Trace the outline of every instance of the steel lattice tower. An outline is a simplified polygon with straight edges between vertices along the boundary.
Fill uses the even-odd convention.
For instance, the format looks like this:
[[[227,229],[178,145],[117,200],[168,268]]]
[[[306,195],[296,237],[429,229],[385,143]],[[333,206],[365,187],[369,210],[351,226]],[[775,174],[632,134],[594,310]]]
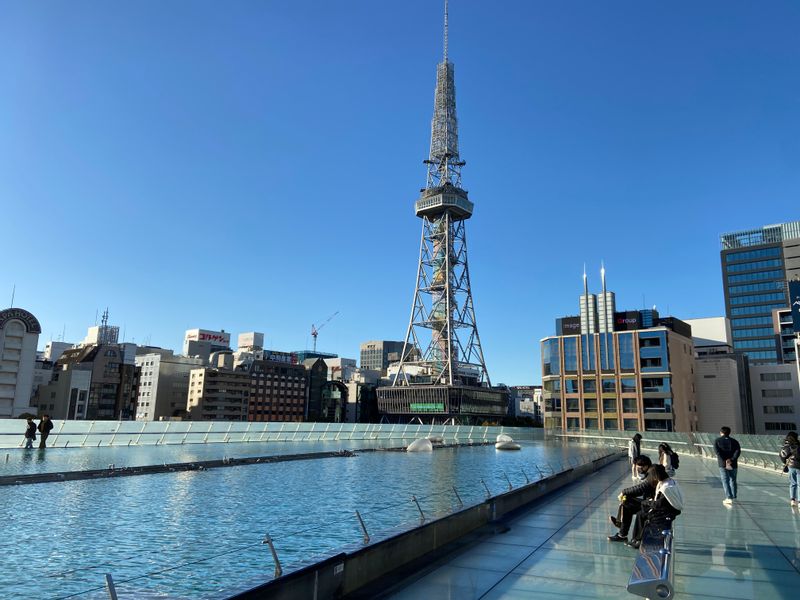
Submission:
[[[410,319],[398,373],[393,386],[407,386],[415,383],[445,386],[490,386],[477,327],[469,275],[465,222],[472,215],[473,206],[461,184],[461,169],[465,164],[459,155],[454,78],[454,65],[448,59],[448,6],[445,0],[443,61],[438,63],[429,157],[425,162],[427,166],[427,183],[415,205],[416,215],[422,219],[422,232],[417,279]]]

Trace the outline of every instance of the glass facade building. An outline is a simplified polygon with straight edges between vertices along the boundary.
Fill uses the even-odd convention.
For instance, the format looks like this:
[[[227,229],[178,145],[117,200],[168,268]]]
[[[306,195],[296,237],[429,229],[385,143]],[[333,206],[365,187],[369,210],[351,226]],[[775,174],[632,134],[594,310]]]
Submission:
[[[694,357],[691,334],[683,335],[685,323],[672,318],[675,329],[662,324],[646,329],[551,337],[541,340],[545,428],[594,429],[625,431],[695,431],[697,421],[693,379]]]
[[[780,339],[773,327],[773,312],[789,308],[787,280],[800,275],[800,221],[796,221],[721,235],[721,264],[725,299],[726,315],[731,322],[734,349],[747,355],[752,364],[776,364],[785,359]]]

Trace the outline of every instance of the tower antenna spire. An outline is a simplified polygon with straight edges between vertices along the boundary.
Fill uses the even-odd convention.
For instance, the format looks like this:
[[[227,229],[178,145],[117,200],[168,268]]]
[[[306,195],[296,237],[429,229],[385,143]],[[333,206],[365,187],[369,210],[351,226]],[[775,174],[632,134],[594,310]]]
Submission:
[[[448,62],[448,0],[444,0],[444,37],[443,50],[444,48],[443,57],[443,62],[446,63]]]

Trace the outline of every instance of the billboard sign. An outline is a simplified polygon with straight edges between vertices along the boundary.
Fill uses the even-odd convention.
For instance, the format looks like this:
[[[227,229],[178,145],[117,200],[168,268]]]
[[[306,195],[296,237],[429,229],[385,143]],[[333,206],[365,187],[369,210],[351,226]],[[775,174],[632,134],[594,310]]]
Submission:
[[[789,290],[790,306],[792,318],[793,330],[794,333],[800,333],[800,281],[794,280],[789,282]]]

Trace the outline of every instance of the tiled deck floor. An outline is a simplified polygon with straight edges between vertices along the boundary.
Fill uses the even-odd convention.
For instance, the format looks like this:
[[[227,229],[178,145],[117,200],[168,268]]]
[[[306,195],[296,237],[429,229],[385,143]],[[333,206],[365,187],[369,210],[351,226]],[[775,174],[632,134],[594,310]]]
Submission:
[[[578,598],[615,599],[636,598],[625,590],[637,551],[623,544],[608,542],[606,536],[614,531],[607,517],[616,512],[618,491],[631,484],[629,466],[621,460],[588,477],[585,482],[571,485],[544,500],[511,522],[511,531],[490,537],[440,561],[396,586],[389,597],[397,599],[555,599]],[[789,505],[787,476],[744,467],[739,467],[739,503],[728,509],[721,502],[724,497],[715,462],[683,455],[676,478],[683,488],[687,506],[675,524],[675,598],[704,600],[713,598],[766,600],[800,598],[800,512]]]

